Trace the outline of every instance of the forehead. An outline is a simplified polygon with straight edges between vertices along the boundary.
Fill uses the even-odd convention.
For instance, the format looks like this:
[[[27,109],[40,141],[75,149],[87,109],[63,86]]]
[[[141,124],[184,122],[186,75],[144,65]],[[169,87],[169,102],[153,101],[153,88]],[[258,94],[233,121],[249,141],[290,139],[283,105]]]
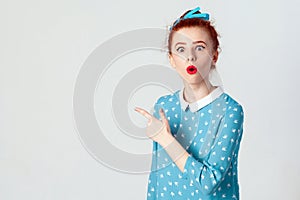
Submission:
[[[174,32],[172,40],[172,43],[175,44],[178,42],[192,43],[192,42],[197,41],[203,41],[208,44],[209,43],[211,42],[210,36],[204,28],[196,27],[191,27],[187,28],[182,28],[177,31]]]

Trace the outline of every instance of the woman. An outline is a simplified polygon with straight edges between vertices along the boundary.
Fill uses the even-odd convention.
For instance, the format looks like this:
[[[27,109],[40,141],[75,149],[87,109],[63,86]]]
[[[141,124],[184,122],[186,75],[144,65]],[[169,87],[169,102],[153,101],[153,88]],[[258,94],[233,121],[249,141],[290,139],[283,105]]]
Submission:
[[[210,81],[210,75],[218,59],[218,50],[219,46],[218,35],[215,29],[211,24],[207,13],[201,13],[199,7],[183,13],[179,19],[175,21],[170,29],[168,41],[169,59],[171,65],[183,80],[184,88],[172,94],[160,97],[155,104],[154,116],[141,108],[134,109],[148,119],[147,136],[153,140],[153,149],[152,170],[149,176],[147,199],[199,199],[203,200],[212,199],[239,199],[239,187],[237,173],[238,153],[243,131],[243,107],[224,91],[221,86],[214,86]]]

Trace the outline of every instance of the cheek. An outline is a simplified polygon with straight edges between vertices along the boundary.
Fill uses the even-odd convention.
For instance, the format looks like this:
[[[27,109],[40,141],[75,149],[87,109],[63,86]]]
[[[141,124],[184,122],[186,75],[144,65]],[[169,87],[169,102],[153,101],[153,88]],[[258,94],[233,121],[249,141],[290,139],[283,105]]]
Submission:
[[[212,59],[210,57],[206,56],[202,57],[201,59],[201,57],[199,58],[197,63],[198,69],[201,75],[206,76],[209,72],[211,69],[212,63]]]
[[[204,78],[208,77],[210,70],[211,72],[211,67],[210,66],[206,66],[202,68],[200,68],[199,73],[200,74],[202,78]]]
[[[206,77],[206,76],[209,72],[211,68],[212,67],[205,65],[207,66],[197,68],[199,69],[199,73],[200,73],[202,77]]]
[[[186,60],[186,57],[184,53],[177,53],[173,55],[174,59],[178,62],[182,62]]]
[[[173,58],[174,63],[178,69],[179,68],[181,68],[184,64],[185,66],[185,58],[182,57],[184,56],[178,55],[174,55]]]

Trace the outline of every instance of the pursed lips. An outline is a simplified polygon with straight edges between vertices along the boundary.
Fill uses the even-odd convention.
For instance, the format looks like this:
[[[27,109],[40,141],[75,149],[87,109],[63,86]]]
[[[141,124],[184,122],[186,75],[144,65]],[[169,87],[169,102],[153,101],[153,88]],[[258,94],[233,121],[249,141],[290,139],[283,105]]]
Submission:
[[[197,68],[193,65],[191,65],[187,67],[186,70],[188,74],[195,74],[197,72]]]

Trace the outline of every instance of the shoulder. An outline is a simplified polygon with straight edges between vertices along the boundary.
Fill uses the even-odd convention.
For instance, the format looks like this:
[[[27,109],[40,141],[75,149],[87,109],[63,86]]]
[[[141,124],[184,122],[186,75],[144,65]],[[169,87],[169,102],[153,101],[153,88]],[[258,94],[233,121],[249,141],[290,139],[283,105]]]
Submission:
[[[241,105],[239,101],[238,101],[229,94],[226,92],[224,92],[221,96],[226,105],[227,110],[234,110],[238,109],[242,111],[243,110],[243,106]]]
[[[174,107],[176,110],[176,107],[180,105],[179,101],[178,94],[179,91],[174,91],[176,92],[172,93],[160,96],[161,97],[158,97],[154,105],[153,112],[154,116],[155,116],[160,119],[160,118],[157,114],[159,110],[159,109],[163,108],[166,113],[164,114],[168,115],[168,110],[170,109],[174,110]]]
[[[230,95],[228,93],[224,92],[222,95],[223,99],[225,103],[226,109],[226,114],[229,115],[237,115],[243,118],[244,114],[244,110],[242,105],[235,99]]]
[[[157,98],[156,102],[154,103],[157,105],[162,105],[166,106],[176,104],[178,105],[179,103],[179,97],[178,95],[180,90],[178,90],[174,92],[169,94],[163,95]]]

